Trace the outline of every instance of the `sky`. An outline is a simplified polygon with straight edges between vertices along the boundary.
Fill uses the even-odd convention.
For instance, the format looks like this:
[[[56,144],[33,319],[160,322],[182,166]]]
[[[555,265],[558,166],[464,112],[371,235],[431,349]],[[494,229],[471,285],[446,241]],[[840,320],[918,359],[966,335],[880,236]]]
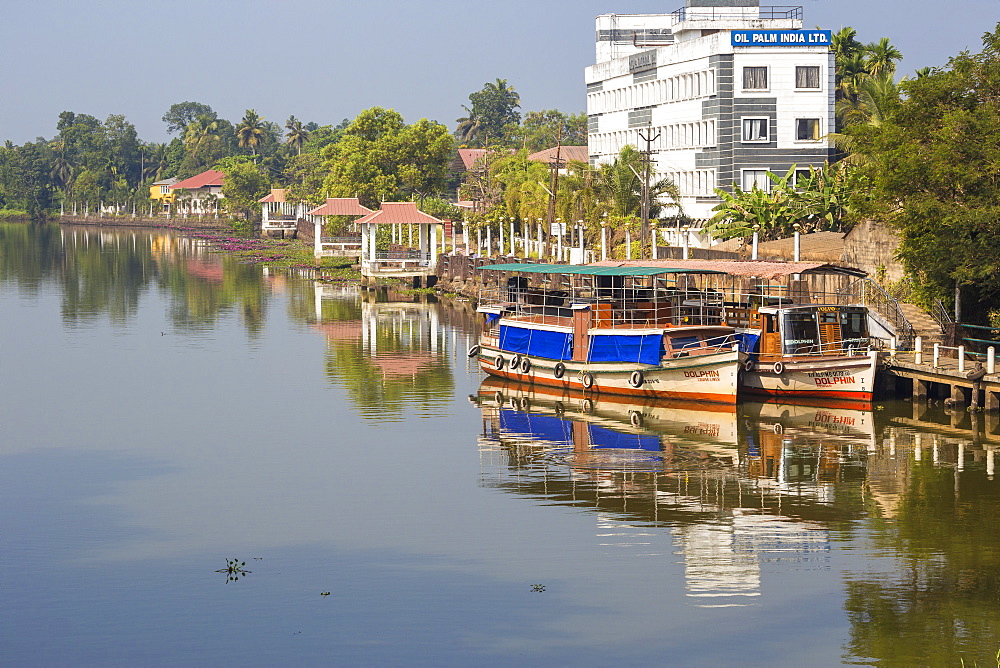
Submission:
[[[291,114],[304,122],[335,124],[373,106],[395,108],[409,123],[425,117],[454,127],[470,94],[496,78],[506,79],[521,95],[522,111],[556,108],[572,114],[585,111],[584,69],[594,61],[594,19],[598,14],[668,13],[683,6],[685,0],[506,0],[502,2],[427,0],[420,2],[401,0],[237,0],[149,2],[142,0],[0,0],[3,16],[3,55],[0,60],[0,139],[20,144],[56,134],[57,115],[64,110],[104,118],[123,113],[145,141],[168,141],[163,115],[174,102],[195,101],[208,104],[223,117],[237,123],[249,107],[281,126]],[[805,28],[853,26],[864,43],[887,37],[905,54],[899,70],[903,75],[923,66],[942,66],[960,50],[980,51],[982,34],[1000,23],[1000,0],[798,0],[805,10]]]

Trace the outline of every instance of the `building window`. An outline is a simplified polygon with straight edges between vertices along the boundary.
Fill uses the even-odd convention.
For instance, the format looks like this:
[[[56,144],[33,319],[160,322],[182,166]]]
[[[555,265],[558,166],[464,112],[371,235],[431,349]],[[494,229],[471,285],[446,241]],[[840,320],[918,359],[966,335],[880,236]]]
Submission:
[[[812,177],[812,171],[809,169],[805,169],[799,168],[794,171],[794,184],[796,187],[800,187],[809,181]]]
[[[594,82],[596,83],[591,83],[587,85],[587,93],[594,93],[603,91],[603,82]]]
[[[651,125],[652,115],[652,108],[645,108],[643,109],[638,109],[633,111],[629,111],[628,118],[628,128],[634,128],[645,127]]]
[[[754,142],[765,143],[769,141],[769,118],[763,117],[761,118],[746,118],[742,119],[742,142]]]
[[[599,115],[589,115],[588,118],[588,133],[599,133]]]
[[[803,141],[818,141],[820,138],[820,123],[819,119],[796,119],[796,140]]]
[[[164,195],[169,194],[170,187],[167,185],[161,185],[160,188],[160,194]]]
[[[767,169],[748,169],[742,171],[742,190],[749,191],[755,187],[766,192],[770,192],[770,180],[767,174]]]
[[[795,87],[798,89],[821,89],[820,78],[820,66],[796,66],[796,82]]]
[[[764,90],[768,89],[768,66],[755,66],[753,67],[743,67],[743,90]]]

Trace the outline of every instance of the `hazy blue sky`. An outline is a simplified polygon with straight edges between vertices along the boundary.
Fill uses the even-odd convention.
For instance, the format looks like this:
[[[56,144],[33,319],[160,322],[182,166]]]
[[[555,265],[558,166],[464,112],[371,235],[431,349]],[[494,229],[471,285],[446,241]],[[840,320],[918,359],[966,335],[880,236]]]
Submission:
[[[453,127],[470,92],[497,78],[506,78],[521,94],[523,110],[554,108],[573,113],[585,110],[584,68],[594,60],[594,17],[604,13],[666,13],[683,6],[685,0],[514,0],[487,2],[376,0],[345,2],[341,0],[239,0],[148,2],[144,0],[94,0],[87,2],[44,0],[3,0],[3,56],[0,60],[0,137],[19,144],[39,136],[53,137],[59,111],[68,110],[96,115],[124,114],[148,142],[168,139],[161,117],[172,103],[189,100],[210,104],[221,116],[237,122],[247,107],[282,125],[291,114],[306,122],[335,123],[375,104],[395,108],[410,122],[425,116]],[[1000,0],[800,0],[806,11],[805,26],[835,29],[850,24],[864,42],[887,36],[905,53],[901,71],[946,64],[948,57],[966,48],[979,51],[982,34],[1000,22]]]

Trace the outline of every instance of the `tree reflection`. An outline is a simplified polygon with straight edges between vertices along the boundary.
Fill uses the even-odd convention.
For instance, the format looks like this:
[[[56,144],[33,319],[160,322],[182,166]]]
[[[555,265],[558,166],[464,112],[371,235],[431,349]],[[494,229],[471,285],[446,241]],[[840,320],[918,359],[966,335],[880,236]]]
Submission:
[[[0,223],[0,282],[17,284],[19,289],[35,294],[44,282],[56,283],[61,287],[63,324],[73,327],[104,318],[117,325],[128,324],[138,312],[140,299],[151,290],[159,290],[169,298],[168,317],[175,328],[182,331],[195,331],[214,328],[222,315],[237,314],[251,338],[257,336],[264,328],[270,288],[260,268],[214,252],[204,241],[187,238],[182,233],[146,230]]]
[[[851,637],[847,649],[856,660],[883,665],[959,665],[993,665],[1000,642],[1000,617],[997,612],[1000,596],[1000,492],[980,468],[964,471],[924,461],[914,463],[906,486],[893,513],[888,516],[875,507],[875,540],[881,549],[897,555],[898,572],[855,575],[847,580],[845,608],[851,621]]]

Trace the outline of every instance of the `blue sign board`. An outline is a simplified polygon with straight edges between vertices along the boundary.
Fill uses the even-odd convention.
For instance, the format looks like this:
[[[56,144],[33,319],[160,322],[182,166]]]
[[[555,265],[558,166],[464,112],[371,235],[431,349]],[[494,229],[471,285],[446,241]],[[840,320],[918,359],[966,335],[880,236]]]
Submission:
[[[751,47],[800,46],[830,46],[833,34],[828,30],[735,30],[731,32],[732,46]]]

